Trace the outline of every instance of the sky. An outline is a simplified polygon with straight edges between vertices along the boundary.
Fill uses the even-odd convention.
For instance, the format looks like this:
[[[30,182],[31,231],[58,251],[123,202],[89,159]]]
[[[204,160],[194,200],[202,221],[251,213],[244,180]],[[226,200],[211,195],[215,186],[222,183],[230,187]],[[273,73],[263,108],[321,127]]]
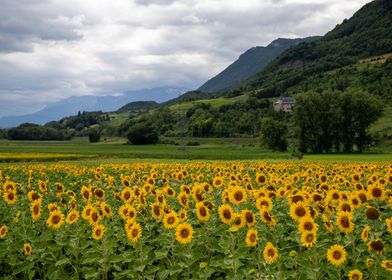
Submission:
[[[164,86],[183,87],[195,89],[220,72],[239,57],[241,53],[254,46],[265,46],[277,38],[294,38],[325,34],[344,19],[349,17],[370,0],[165,0],[0,0],[0,116],[21,115],[41,110],[48,102],[54,102],[71,96],[90,95],[118,95],[127,90]]]

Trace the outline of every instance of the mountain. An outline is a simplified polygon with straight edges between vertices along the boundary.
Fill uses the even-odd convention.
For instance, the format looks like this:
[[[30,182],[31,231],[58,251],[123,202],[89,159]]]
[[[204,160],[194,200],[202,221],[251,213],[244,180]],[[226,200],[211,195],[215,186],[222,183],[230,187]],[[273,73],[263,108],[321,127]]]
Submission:
[[[12,116],[0,118],[0,127],[13,127],[26,122],[40,124],[44,124],[50,121],[61,119],[66,116],[75,115],[80,111],[100,111],[109,112],[114,111],[126,104],[133,101],[148,101],[152,100],[156,102],[163,102],[176,97],[185,92],[186,88],[162,87],[157,88],[143,89],[123,92],[125,93],[120,96],[74,96],[49,104],[42,110],[32,114],[20,116]]]
[[[315,36],[306,38],[288,39],[280,38],[275,40],[265,47],[254,47],[241,54],[237,60],[230,65],[224,70],[201,86],[197,91],[206,92],[215,92],[235,86],[247,80],[259,72],[270,62],[290,47],[298,44],[302,42],[309,42],[322,38],[319,36]]]
[[[302,85],[301,91],[314,87],[315,79],[320,79],[326,72],[356,64],[359,60],[373,56],[379,56],[392,52],[392,34],[391,30],[392,22],[392,1],[388,0],[376,0],[365,5],[350,18],[345,20],[319,40],[301,43],[288,49],[268,65],[253,78],[251,80],[241,84],[237,90],[253,93],[260,97],[268,97],[286,94],[294,87]],[[339,73],[334,77],[339,79]]]

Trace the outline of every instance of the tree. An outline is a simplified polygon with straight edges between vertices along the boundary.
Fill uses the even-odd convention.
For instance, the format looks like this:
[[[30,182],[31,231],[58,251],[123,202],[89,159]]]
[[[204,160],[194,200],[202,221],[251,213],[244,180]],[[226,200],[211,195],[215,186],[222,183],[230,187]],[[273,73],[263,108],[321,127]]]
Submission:
[[[144,123],[137,123],[130,127],[127,134],[127,137],[130,142],[135,145],[149,144],[153,144],[157,142],[158,142],[158,135],[151,125],[146,122],[142,122]]]
[[[91,143],[96,143],[100,141],[101,134],[98,128],[91,128],[88,133],[89,141]]]
[[[269,117],[262,119],[261,123],[260,136],[262,142],[266,147],[275,151],[286,151],[288,146],[287,141],[287,136],[288,130],[286,125],[282,122]]]

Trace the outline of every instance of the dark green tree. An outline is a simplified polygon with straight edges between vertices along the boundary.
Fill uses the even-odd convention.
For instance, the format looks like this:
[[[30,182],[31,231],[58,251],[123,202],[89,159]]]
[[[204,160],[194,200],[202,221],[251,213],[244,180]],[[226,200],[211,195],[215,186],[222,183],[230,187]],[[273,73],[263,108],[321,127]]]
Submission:
[[[261,141],[263,145],[270,149],[274,151],[286,151],[288,145],[287,140],[287,136],[288,130],[286,125],[282,121],[276,120],[270,117],[262,119],[261,123],[260,134]]]
[[[135,145],[149,144],[153,144],[157,142],[159,140],[157,132],[154,130],[153,126],[147,123],[148,122],[145,122],[141,123],[137,123],[130,127],[127,134],[127,137],[130,142]]]
[[[101,133],[99,129],[97,128],[91,128],[90,130],[89,128],[88,134],[89,142],[92,143],[96,143],[100,141]]]

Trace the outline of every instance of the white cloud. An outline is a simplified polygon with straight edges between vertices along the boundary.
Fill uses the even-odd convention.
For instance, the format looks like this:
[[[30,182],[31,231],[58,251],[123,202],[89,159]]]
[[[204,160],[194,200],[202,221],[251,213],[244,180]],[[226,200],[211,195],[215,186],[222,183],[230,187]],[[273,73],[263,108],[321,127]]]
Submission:
[[[267,44],[278,37],[301,37],[323,34],[364,5],[368,0],[339,1],[335,0],[279,0],[240,0],[99,0],[39,0],[2,0],[0,15],[0,103],[5,102],[22,114],[36,110],[48,102],[75,95],[96,94],[115,94],[132,89],[168,85],[186,86],[195,88],[222,70],[250,47]],[[10,113],[0,106],[0,117]]]

